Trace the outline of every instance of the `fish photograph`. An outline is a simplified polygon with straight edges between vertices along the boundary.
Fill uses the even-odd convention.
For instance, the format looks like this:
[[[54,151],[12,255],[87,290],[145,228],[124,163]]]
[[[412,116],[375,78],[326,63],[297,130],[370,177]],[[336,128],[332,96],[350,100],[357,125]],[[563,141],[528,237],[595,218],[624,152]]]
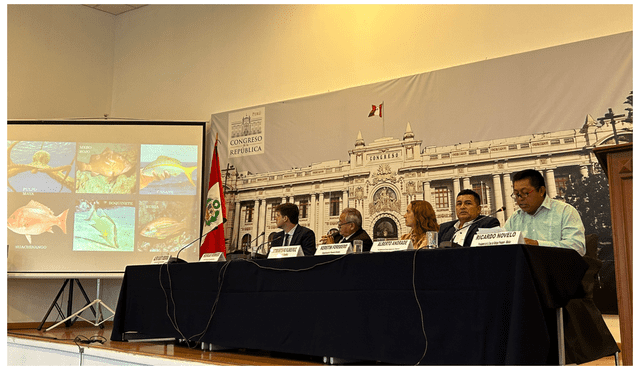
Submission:
[[[197,237],[197,231],[193,230],[190,210],[192,209],[192,205],[178,201],[139,201],[139,214],[136,251],[147,252],[176,252]]]
[[[19,141],[8,141],[7,162],[7,177],[8,187],[7,192],[28,193],[71,193],[75,184],[75,164],[76,144],[72,142]]]
[[[139,184],[140,194],[185,195],[195,195],[197,187],[196,183],[198,180],[198,146],[158,145],[141,145],[140,154],[140,182]]]
[[[74,224],[75,233],[73,244],[73,251],[109,251],[130,252],[134,250],[135,228],[133,221],[135,217],[135,208],[134,201],[94,200],[81,199],[76,202]]]
[[[77,153],[76,193],[111,194],[131,194],[135,192],[136,176],[136,171],[139,155],[138,145],[107,143],[79,143]]]
[[[31,199],[26,205],[13,209],[14,211],[7,217],[7,228],[16,234],[24,236],[17,239],[18,243],[39,244],[46,242],[51,242],[52,239],[47,235],[52,234],[67,234],[67,219],[69,209],[54,212],[51,208],[35,200]],[[10,244],[11,240],[16,241],[15,235],[7,237]]]

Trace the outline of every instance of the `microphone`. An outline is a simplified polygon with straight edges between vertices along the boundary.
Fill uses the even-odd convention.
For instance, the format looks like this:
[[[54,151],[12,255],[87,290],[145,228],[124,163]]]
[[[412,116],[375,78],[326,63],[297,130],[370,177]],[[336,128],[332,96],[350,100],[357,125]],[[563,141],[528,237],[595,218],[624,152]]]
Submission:
[[[195,242],[202,239],[202,238],[207,236],[210,233],[217,229],[220,225],[219,226],[207,232],[203,235],[190,242],[179,250],[176,256],[175,260],[170,260],[169,263],[187,263],[185,260],[179,259],[179,254],[185,249],[190,246]]]
[[[272,244],[274,242],[283,238],[283,236],[279,236],[270,241],[266,241],[261,244],[255,249],[255,253],[252,252],[252,253],[251,257],[254,258],[256,257],[257,253],[260,249],[260,248],[266,244],[267,245],[269,245],[269,251],[267,252],[267,256],[270,250],[270,244]]]
[[[264,231],[260,234],[254,239],[249,242],[248,244],[249,248],[253,242],[254,242],[259,238],[263,236],[264,236],[265,232]],[[246,245],[244,251],[246,252]]]
[[[456,247],[461,247],[460,245],[452,241],[455,236],[456,233],[469,227],[476,222],[481,220],[487,217],[490,217],[497,214],[498,212],[505,211],[507,207],[503,206],[502,207],[487,215],[483,215],[483,216],[472,221],[472,222],[468,223],[463,227],[456,231],[454,233],[449,241],[442,241],[439,245],[439,247],[443,248]]]

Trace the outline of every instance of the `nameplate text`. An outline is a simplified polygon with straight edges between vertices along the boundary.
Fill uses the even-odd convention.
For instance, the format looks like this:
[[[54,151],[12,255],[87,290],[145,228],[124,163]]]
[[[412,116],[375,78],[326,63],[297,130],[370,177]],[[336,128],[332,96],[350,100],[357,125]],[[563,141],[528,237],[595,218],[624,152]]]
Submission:
[[[300,245],[296,245],[292,246],[284,246],[276,247],[272,248],[268,256],[268,259],[279,258],[283,258],[303,256],[304,255],[302,249]]]
[[[411,240],[399,240],[395,241],[377,241],[372,244],[371,252],[385,252],[398,251],[413,250],[413,245]]]
[[[524,244],[524,238],[521,231],[503,231],[505,232],[500,232],[480,233],[476,234],[472,240],[471,247],[476,247],[497,245],[518,244]]]
[[[344,255],[353,252],[351,243],[347,242],[348,243],[327,244],[321,245],[317,248],[315,255],[317,256],[322,255]]]
[[[203,254],[199,261],[202,262],[213,262],[226,261],[226,259],[223,253],[221,252],[218,252],[214,253],[207,253]]]

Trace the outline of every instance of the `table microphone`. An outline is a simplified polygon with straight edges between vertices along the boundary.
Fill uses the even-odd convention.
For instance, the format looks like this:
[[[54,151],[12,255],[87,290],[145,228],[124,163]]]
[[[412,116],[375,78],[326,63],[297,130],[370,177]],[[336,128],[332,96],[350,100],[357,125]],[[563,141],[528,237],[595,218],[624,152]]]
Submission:
[[[502,206],[502,207],[491,213],[475,220],[473,222],[469,223],[462,228],[457,231],[452,235],[451,239],[453,239],[455,235],[458,231],[469,227],[474,223],[487,217],[489,217],[495,215],[499,212],[506,210],[505,206]],[[440,248],[461,247],[463,247],[462,246],[456,243],[451,240],[447,241],[442,241],[439,245]]]
[[[186,245],[181,248],[178,252],[175,259],[176,260],[172,259],[167,263],[188,263],[184,260],[179,258],[179,254],[185,249],[191,245],[195,242],[202,239],[202,238],[207,236],[207,235],[215,230],[220,226],[217,227],[207,232],[201,236],[190,242]]]
[[[279,236],[270,241],[266,241],[261,244],[255,249],[255,253],[252,252],[252,256],[251,257],[252,259],[256,257],[257,253],[261,247],[265,245],[265,244],[269,245],[273,243],[274,242],[283,238],[283,236]],[[270,250],[270,246],[269,246],[269,250]],[[267,254],[268,256],[268,253]]]

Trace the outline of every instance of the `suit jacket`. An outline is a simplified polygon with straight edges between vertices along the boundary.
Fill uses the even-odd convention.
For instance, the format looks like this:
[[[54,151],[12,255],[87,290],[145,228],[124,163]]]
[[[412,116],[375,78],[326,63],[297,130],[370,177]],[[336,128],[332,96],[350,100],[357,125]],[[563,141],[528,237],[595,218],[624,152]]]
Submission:
[[[500,224],[499,220],[496,218],[488,216],[479,215],[472,224],[468,227],[468,231],[464,241],[463,246],[470,246],[474,236],[475,236],[479,228],[489,228],[499,226]],[[451,241],[456,231],[455,227],[454,227],[458,220],[452,220],[454,221],[447,222],[440,225],[438,236],[438,242],[440,243],[444,241]]]
[[[305,227],[298,224],[295,229],[294,233],[289,244],[290,246],[299,245],[302,247],[303,252],[305,256],[313,256],[316,251],[316,244],[315,233],[310,229]],[[284,242],[284,231],[279,231],[274,237],[273,242],[271,245],[271,248],[281,246]]]
[[[334,234],[334,243],[340,243],[351,242],[355,240],[363,240],[363,252],[367,252],[371,250],[373,242],[369,235],[368,235],[366,231],[361,228],[353,234],[349,239],[344,238],[338,234],[336,237]]]

